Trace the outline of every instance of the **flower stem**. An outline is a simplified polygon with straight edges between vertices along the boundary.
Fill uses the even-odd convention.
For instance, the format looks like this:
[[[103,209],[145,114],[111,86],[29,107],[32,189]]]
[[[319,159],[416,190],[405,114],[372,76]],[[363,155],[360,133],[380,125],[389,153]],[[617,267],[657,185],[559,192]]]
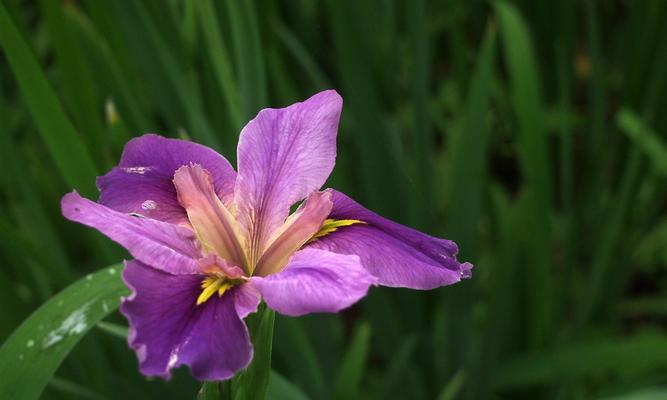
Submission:
[[[241,372],[229,381],[217,382],[205,382],[199,392],[198,400],[263,400],[266,395],[271,369],[271,360],[273,333],[275,315],[274,311],[266,308],[265,304],[261,304],[257,312],[249,316],[246,320],[254,350],[253,359],[247,369]]]

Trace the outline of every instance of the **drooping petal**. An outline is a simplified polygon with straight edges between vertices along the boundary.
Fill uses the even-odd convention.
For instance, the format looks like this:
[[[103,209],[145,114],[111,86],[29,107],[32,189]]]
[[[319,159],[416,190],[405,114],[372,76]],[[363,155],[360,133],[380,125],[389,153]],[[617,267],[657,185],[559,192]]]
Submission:
[[[199,165],[187,165],[179,168],[174,175],[174,184],[176,188],[179,202],[187,211],[188,217],[205,252],[214,253],[226,260],[238,266],[243,266],[247,265],[245,253],[241,241],[246,237],[241,232],[235,218],[216,195],[210,174]]]
[[[235,306],[237,314],[240,318],[244,318],[251,313],[255,313],[261,300],[261,295],[254,285],[251,282],[235,287]]]
[[[270,240],[267,248],[260,258],[254,273],[255,275],[264,276],[277,272],[285,266],[290,256],[307,242],[319,229],[329,214],[332,208],[331,193],[327,192],[313,192],[296,212],[289,217],[285,222],[282,227],[278,229]]]
[[[297,103],[282,109],[264,109],[251,121],[245,126],[241,133],[238,148],[238,176],[235,189],[235,200],[239,210],[240,221],[247,229],[251,236],[255,254],[251,256],[252,261],[257,261],[264,244],[270,237],[272,232],[282,224],[288,215],[290,206],[322,186],[330,174],[335,162],[336,150],[336,136],[342,105],[342,98],[334,91],[327,91],[316,94],[302,103]]]
[[[96,229],[124,247],[136,258],[147,264],[164,271],[176,274],[199,274],[199,268],[196,260],[199,256],[200,252],[194,233],[188,228],[139,216],[133,216],[119,212],[81,197],[75,191],[64,196],[61,202],[62,212],[65,217],[73,221],[78,222]]]
[[[101,192],[99,202],[115,210],[127,213],[136,213],[159,220],[176,223],[187,222],[186,213],[177,201],[175,189],[172,182],[174,173],[179,167],[193,163],[200,164],[211,173],[216,191],[223,200],[228,201],[232,199],[236,173],[225,158],[213,150],[205,146],[184,140],[170,139],[151,134],[147,134],[131,140],[125,146],[119,165],[105,175],[98,178],[97,185]]]
[[[458,248],[454,242],[433,237],[386,219],[366,209],[342,193],[333,190],[332,200],[334,205],[329,218],[338,220],[353,219],[365,222],[340,228],[310,243],[307,247],[322,249],[343,254],[354,254],[359,256],[363,265],[370,273],[378,278],[381,285],[396,287],[404,287],[416,289],[431,289],[457,282],[461,279],[470,277],[472,265],[468,263],[459,263],[456,258]]]
[[[214,296],[199,307],[195,302],[200,291],[201,276],[178,276],[159,271],[137,261],[129,261],[123,273],[123,279],[134,293],[122,302],[120,310],[130,322],[129,345],[136,351],[142,373],[148,376],[159,376],[167,379],[171,376],[170,369],[185,365],[189,366],[193,375],[199,380],[221,380],[229,378],[249,364],[253,352],[247,329],[236,308],[237,297],[241,296],[247,312],[249,302],[239,287],[231,289],[221,297]]]
[[[256,276],[251,278],[251,282],[258,290],[269,307],[285,315],[296,316],[314,312],[336,312],[348,307],[366,295],[369,286],[376,283],[376,278],[370,275],[361,264],[357,256],[344,255],[316,249],[305,249],[297,252],[293,255],[288,264],[281,272],[263,277]]]

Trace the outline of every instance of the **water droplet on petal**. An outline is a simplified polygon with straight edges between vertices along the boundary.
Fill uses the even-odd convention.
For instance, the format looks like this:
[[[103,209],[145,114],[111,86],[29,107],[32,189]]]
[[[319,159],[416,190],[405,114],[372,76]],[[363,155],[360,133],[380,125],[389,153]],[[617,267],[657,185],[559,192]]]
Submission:
[[[141,208],[144,210],[154,210],[158,208],[158,204],[155,201],[151,200],[147,200],[142,203]]]
[[[122,168],[124,172],[129,173],[138,174],[142,175],[151,170],[153,168],[149,167],[142,166],[138,166],[136,167],[128,167]]]

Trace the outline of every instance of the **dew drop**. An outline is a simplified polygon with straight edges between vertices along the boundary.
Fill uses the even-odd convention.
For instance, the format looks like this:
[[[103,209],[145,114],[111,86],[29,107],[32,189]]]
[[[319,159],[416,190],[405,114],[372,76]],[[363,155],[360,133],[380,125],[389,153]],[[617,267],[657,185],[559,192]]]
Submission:
[[[140,166],[136,167],[128,167],[122,168],[124,172],[129,173],[138,174],[142,175],[151,170],[153,168],[149,167]]]
[[[88,274],[86,277],[87,282],[88,281],[92,281],[93,277],[92,274]]]
[[[158,204],[155,201],[151,200],[147,200],[142,203],[141,208],[144,210],[154,210],[158,208]]]
[[[24,358],[24,355],[23,354],[19,354],[18,358],[21,362]]]
[[[26,346],[26,347],[30,348],[34,346],[35,343],[34,340],[31,339],[27,341]]]
[[[116,270],[113,268],[109,268],[108,272],[110,275],[114,275],[116,274]]]

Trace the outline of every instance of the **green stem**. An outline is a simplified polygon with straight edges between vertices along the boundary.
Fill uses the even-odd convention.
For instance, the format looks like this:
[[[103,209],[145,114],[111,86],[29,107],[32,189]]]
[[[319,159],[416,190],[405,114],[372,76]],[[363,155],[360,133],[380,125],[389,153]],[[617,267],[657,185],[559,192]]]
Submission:
[[[254,349],[253,359],[247,369],[239,373],[229,381],[215,382],[204,382],[198,396],[198,400],[261,400],[265,398],[271,370],[271,360],[273,333],[275,315],[274,311],[267,308],[265,304],[261,304],[257,312],[246,319],[250,336]]]

